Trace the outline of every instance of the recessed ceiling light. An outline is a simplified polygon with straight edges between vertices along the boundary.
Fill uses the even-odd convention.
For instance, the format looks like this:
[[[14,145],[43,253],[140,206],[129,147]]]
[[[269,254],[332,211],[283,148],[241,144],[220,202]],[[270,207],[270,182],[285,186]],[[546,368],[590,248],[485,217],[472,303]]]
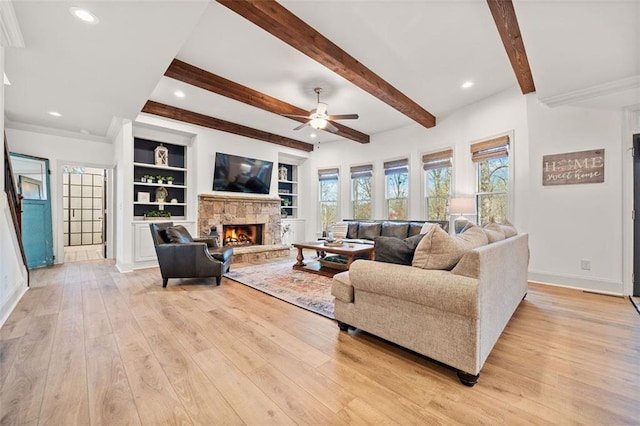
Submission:
[[[56,117],[60,117],[63,115],[58,112],[54,111],[50,111],[49,114],[50,115]]]
[[[179,90],[178,90],[174,92],[174,95],[179,98],[183,98],[185,97],[185,93],[183,91]]]
[[[98,18],[93,14],[87,10],[77,7],[71,7],[69,10],[72,15],[76,18],[86,23],[95,24],[99,23]]]
[[[4,85],[10,86],[11,84],[5,72],[4,74]]]
[[[471,81],[465,81],[461,86],[461,88],[466,89],[470,88],[475,84]]]
[[[315,133],[311,133],[310,136],[312,138],[316,138],[317,136],[317,134]]]

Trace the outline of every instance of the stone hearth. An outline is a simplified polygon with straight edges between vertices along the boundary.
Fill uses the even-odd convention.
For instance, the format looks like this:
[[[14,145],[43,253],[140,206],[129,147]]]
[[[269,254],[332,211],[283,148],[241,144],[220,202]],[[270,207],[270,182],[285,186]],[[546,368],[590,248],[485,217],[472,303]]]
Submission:
[[[290,246],[281,244],[281,228],[280,199],[276,197],[255,197],[244,195],[199,194],[198,199],[198,229],[199,235],[207,235],[214,225],[221,232],[224,225],[262,224],[263,245],[256,245],[245,247],[234,247],[233,262],[242,262],[288,256]]]

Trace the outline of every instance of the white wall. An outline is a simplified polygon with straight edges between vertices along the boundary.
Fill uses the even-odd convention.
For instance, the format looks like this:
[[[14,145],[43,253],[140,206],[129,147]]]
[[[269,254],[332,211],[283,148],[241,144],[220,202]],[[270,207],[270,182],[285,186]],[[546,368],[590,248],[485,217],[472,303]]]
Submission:
[[[531,208],[527,225],[530,235],[531,259],[529,268],[531,280],[618,294],[623,293],[622,280],[622,127],[622,112],[570,107],[550,108],[538,102],[536,96],[528,96],[527,106],[530,135],[530,190],[527,194]],[[542,186],[542,155],[589,150],[605,148],[605,183],[549,186]],[[591,261],[591,271],[581,270],[581,260]]]
[[[351,218],[349,195],[349,166],[370,162],[374,164],[375,218],[385,218],[382,164],[386,160],[410,156],[410,219],[425,218],[421,163],[421,154],[449,147],[454,148],[454,191],[458,194],[472,194],[474,190],[474,167],[470,160],[469,143],[508,132],[512,138],[514,202],[509,215],[519,231],[529,233],[531,255],[529,268],[531,280],[607,293],[622,294],[622,200],[622,112],[566,107],[549,108],[539,103],[535,94],[523,96],[516,88],[496,95],[444,117],[439,117],[436,128],[428,129],[415,125],[373,136],[370,145],[361,145],[346,141],[324,144],[311,157],[304,191],[314,195],[305,211],[317,211],[317,168],[339,167],[341,175],[340,217]],[[605,148],[605,183],[542,187],[542,155],[593,149]],[[317,232],[320,227],[316,212],[308,223],[306,235]],[[591,261],[591,271],[580,269],[582,259]]]
[[[2,326],[20,299],[27,290],[27,271],[20,254],[19,243],[17,239],[5,191],[4,168],[4,147],[0,152],[0,162],[3,166],[3,171],[0,175],[0,217],[0,326]],[[0,46],[0,75],[4,74],[4,47]],[[4,85],[0,85],[0,110],[4,111]],[[4,128],[4,113],[0,117],[0,128]]]
[[[309,175],[305,176],[306,191],[315,195],[306,210],[315,212],[317,208],[317,168],[339,167],[341,177],[340,218],[352,218],[350,202],[350,185],[349,170],[352,165],[374,163],[374,208],[373,217],[378,219],[386,217],[384,186],[383,163],[388,160],[410,157],[410,194],[409,219],[419,220],[425,217],[424,188],[421,154],[448,148],[454,148],[454,195],[469,195],[474,193],[474,171],[469,148],[470,143],[502,134],[508,134],[513,137],[512,145],[515,152],[514,168],[518,179],[528,171],[528,161],[520,159],[527,150],[528,142],[525,99],[514,89],[499,94],[487,100],[472,105],[449,116],[439,117],[436,128],[427,129],[417,124],[371,136],[371,143],[366,145],[345,141],[323,144],[311,155]],[[320,231],[319,221],[315,219],[308,225],[307,234]],[[520,208],[516,205],[515,211],[511,212],[510,217],[519,226]]]
[[[50,174],[51,202],[55,264],[63,261],[64,247],[63,234],[62,171],[64,165],[80,165],[111,170],[113,166],[112,160],[114,147],[111,143],[96,142],[92,140],[44,133],[39,131],[10,128],[6,128],[9,151],[49,159]],[[109,209],[110,200],[106,200]]]

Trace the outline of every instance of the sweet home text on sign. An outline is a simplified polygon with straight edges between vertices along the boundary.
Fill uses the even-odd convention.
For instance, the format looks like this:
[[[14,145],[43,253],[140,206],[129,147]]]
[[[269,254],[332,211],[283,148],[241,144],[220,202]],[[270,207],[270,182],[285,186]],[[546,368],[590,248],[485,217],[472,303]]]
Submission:
[[[557,185],[591,183],[599,183],[604,182],[604,149],[594,150],[543,156],[543,185]]]

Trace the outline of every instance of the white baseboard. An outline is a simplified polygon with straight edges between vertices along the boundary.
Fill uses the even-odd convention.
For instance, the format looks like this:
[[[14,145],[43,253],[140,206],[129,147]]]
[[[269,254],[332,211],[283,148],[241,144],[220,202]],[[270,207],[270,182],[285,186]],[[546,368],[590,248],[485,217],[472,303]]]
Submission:
[[[158,267],[158,263],[155,259],[154,261],[138,262],[134,263],[122,264],[117,263],[115,265],[119,272],[124,273],[128,273],[138,269],[143,269],[155,267]]]
[[[21,279],[19,283],[15,288],[15,290],[13,293],[0,308],[0,327],[2,327],[6,321],[26,292],[30,288],[25,285],[23,280]]]
[[[610,295],[616,295],[620,296],[624,295],[624,286],[622,282],[603,279],[592,279],[576,276],[562,274],[541,272],[537,271],[529,271],[528,276],[529,281],[532,282],[587,291]]]

